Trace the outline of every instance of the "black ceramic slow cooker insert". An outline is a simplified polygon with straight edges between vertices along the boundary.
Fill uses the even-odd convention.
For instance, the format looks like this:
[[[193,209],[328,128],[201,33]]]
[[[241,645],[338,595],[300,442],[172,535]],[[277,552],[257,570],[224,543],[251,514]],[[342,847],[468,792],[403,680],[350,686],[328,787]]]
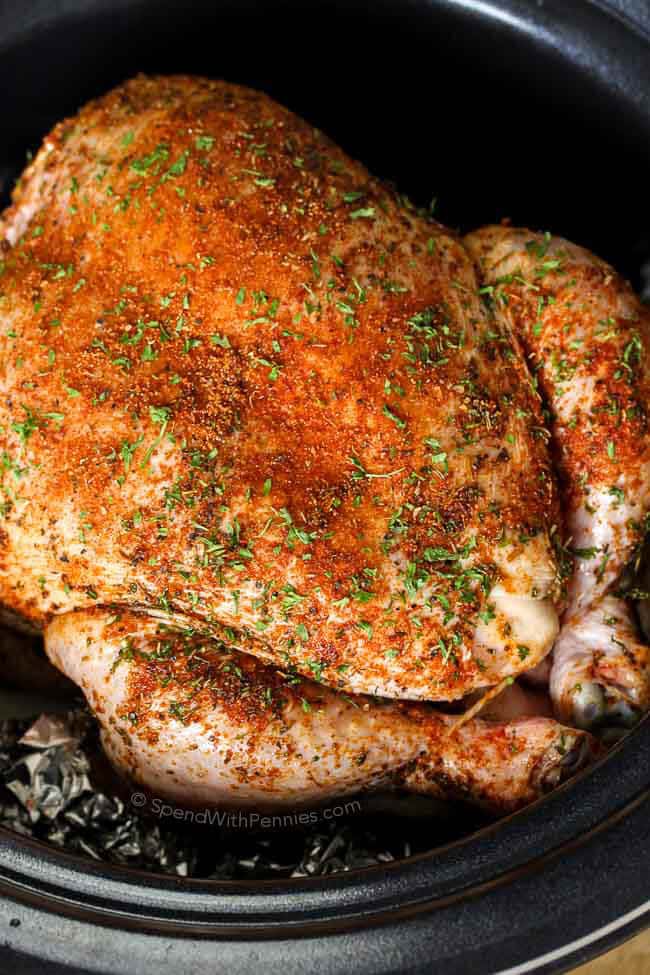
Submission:
[[[650,253],[650,9],[645,0],[363,0],[311,0],[0,0],[0,189],[5,195],[26,157],[55,121],[137,71],[208,74],[260,88],[316,124],[378,175],[393,181],[419,204],[437,196],[439,219],[464,231],[508,216],[514,223],[551,230],[585,245],[617,266],[641,289]],[[523,812],[440,848],[431,822],[431,851],[388,864],[315,879],[217,882],[168,877],[96,863],[0,830],[0,968],[23,973],[123,973],[129,975],[226,971],[240,973],[440,972],[449,975],[517,975],[565,971],[650,924],[650,722],[645,720],[598,765]]]

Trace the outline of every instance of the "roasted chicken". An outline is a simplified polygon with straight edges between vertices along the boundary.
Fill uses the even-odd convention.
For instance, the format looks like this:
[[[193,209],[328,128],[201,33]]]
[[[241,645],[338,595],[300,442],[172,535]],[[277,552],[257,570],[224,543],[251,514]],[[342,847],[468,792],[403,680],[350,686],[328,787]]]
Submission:
[[[102,726],[104,744],[115,766],[160,794],[191,802],[271,805],[305,803],[380,785],[470,799],[493,809],[513,810],[555,785],[597,752],[593,738],[533,709],[499,711],[497,695],[520,675],[543,668],[553,647],[551,691],[560,719],[584,728],[607,712],[627,718],[648,703],[648,656],[632,632],[625,603],[610,593],[641,534],[648,505],[648,324],[639,304],[609,268],[571,245],[506,228],[488,228],[463,241],[376,179],[305,122],[263,95],[234,85],[190,77],[137,77],[57,126],[27,169],[0,224],[0,449],[1,453],[0,602],[9,614],[43,633],[49,658],[81,687]],[[614,599],[623,650],[594,641],[590,621]],[[573,552],[594,547],[596,553],[573,572]]]

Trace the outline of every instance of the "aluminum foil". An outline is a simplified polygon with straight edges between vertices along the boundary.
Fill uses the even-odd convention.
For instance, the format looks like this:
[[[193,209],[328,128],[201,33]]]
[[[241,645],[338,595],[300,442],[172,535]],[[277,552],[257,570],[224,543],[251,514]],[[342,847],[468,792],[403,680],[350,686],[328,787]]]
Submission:
[[[96,723],[88,712],[81,708],[61,714],[42,714],[36,721],[0,720],[0,776],[5,786],[0,790],[0,825],[70,851],[105,861],[174,875],[227,879],[318,876],[383,863],[432,847],[432,810],[436,815],[437,842],[446,842],[478,823],[446,814],[446,807],[411,798],[377,797],[363,799],[351,815],[304,828],[294,827],[274,831],[222,828],[216,824],[186,827],[184,823],[162,820],[135,807],[123,785],[108,770],[98,742]],[[400,829],[395,829],[395,815],[400,819]]]
[[[188,875],[194,864],[194,850],[171,830],[166,834],[154,824],[145,821],[120,798],[95,789],[91,780],[91,762],[87,751],[96,734],[93,721],[87,712],[79,710],[62,715],[41,715],[33,724],[8,719],[0,723],[0,774],[4,783],[0,804],[0,824],[15,831],[97,859],[183,875]]]

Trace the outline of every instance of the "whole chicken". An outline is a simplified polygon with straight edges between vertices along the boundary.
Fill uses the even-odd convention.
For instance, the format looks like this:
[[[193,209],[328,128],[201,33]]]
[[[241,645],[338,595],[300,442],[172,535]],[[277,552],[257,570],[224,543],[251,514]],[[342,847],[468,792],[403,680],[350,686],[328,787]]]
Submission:
[[[82,687],[101,724],[106,748],[116,766],[160,794],[190,802],[278,804],[315,801],[379,784],[466,798],[503,811],[519,807],[581,767],[597,750],[590,736],[541,715],[477,717],[467,703],[493,694],[548,658],[565,604],[563,519],[542,401],[533,386],[519,330],[486,295],[468,246],[350,159],[312,127],[265,96],[227,83],[187,77],[137,77],[57,126],[27,169],[2,220],[0,375],[0,604],[43,633],[49,658]]]

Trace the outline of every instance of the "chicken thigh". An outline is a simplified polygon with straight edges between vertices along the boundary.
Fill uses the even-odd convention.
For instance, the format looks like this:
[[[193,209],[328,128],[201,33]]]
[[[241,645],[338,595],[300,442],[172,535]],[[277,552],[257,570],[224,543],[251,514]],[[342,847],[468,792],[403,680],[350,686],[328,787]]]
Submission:
[[[101,723],[104,748],[115,765],[155,794],[186,803],[265,809],[313,805],[332,798],[377,787],[401,789],[447,799],[463,799],[500,814],[517,809],[558,785],[598,753],[591,736],[536,715],[493,721],[474,719],[455,728],[457,720],[421,703],[399,703],[350,696],[283,672],[194,629],[178,629],[139,614],[93,610],[56,617],[46,632],[49,657],[82,688]]]

